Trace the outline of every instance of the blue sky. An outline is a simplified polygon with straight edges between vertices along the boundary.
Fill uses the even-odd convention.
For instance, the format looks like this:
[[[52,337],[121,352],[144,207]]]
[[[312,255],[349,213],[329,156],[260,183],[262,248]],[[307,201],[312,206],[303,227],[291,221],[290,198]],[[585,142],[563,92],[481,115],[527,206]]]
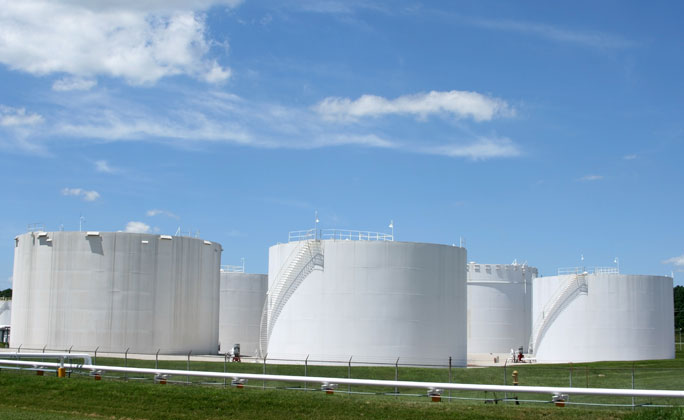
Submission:
[[[78,230],[80,215],[85,217],[84,229],[106,231],[193,232],[224,245],[223,264],[238,264],[243,256],[249,272],[266,272],[268,246],[287,240],[288,231],[311,228],[318,209],[321,227],[389,232],[389,220],[394,220],[396,240],[452,244],[465,237],[469,260],[487,263],[527,262],[549,276],[559,267],[580,265],[609,267],[618,256],[623,273],[675,275],[675,283],[684,284],[683,200],[684,114],[684,15],[681,2],[482,2],[356,1],[120,0],[102,5],[86,0],[0,0],[0,175],[5,181],[0,216],[0,287],[9,287],[13,261],[13,238],[33,222],[45,223],[47,230]]]

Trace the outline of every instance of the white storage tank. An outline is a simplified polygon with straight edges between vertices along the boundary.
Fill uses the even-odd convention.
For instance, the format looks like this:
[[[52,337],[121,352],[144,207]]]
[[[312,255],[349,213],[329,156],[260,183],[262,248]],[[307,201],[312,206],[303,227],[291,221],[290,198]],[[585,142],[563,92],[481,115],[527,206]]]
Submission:
[[[0,326],[7,326],[11,324],[11,311],[12,303],[11,299],[0,299]]]
[[[195,238],[119,232],[31,232],[16,237],[13,294],[11,347],[68,349],[113,352],[150,353],[174,354],[187,352],[216,354],[218,344],[218,336],[220,244]]]
[[[674,358],[674,348],[673,281],[671,277],[643,275],[626,275],[610,269],[597,269],[586,272],[582,269],[573,274],[538,278],[534,280],[533,297],[533,315],[534,323],[530,343],[538,362],[563,362],[624,361]]]
[[[523,264],[479,264],[471,262],[467,265],[468,321],[468,349],[469,359],[479,354],[508,354],[512,348],[516,351],[522,346],[526,353],[532,325],[532,280],[537,277],[537,269]]]
[[[220,353],[230,353],[235,344],[240,344],[241,354],[245,356],[253,356],[258,354],[260,322],[268,285],[268,276],[264,274],[253,274],[231,271],[222,268],[220,275],[220,295],[219,330]]]
[[[399,357],[400,363],[438,363],[445,365],[451,356],[453,365],[466,365],[466,249],[454,246],[366,239],[383,238],[381,234],[350,232],[323,232],[323,240],[301,240],[272,246],[269,251],[269,290],[261,330],[261,351],[270,358],[305,359],[324,361],[362,361],[394,364]]]

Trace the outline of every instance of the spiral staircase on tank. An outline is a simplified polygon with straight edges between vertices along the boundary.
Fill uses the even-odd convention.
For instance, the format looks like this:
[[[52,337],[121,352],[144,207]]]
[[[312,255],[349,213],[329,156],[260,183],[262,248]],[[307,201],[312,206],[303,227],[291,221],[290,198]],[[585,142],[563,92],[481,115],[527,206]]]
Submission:
[[[296,246],[286,260],[268,291],[261,318],[259,342],[259,350],[261,358],[266,355],[269,340],[274,326],[286,303],[299,286],[314,269],[324,269],[324,256],[323,247],[320,240],[303,240],[298,242]]]
[[[538,345],[546,332],[553,322],[574,299],[579,295],[588,293],[587,272],[572,275],[562,283],[542,310],[534,324],[528,348],[528,353],[535,353]]]

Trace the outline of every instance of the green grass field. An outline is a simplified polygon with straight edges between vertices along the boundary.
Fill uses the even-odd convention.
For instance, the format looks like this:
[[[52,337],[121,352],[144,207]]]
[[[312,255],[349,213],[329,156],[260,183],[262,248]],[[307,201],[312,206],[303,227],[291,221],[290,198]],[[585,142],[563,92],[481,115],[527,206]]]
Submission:
[[[555,408],[549,401],[549,395],[518,395],[521,399],[547,402],[533,402],[485,404],[483,398],[500,398],[504,396],[472,392],[451,393],[456,399],[439,403],[430,402],[423,390],[400,390],[402,397],[381,394],[394,392],[390,389],[351,387],[352,394],[345,394],[346,386],[331,396],[321,392],[303,392],[299,390],[272,389],[272,387],[302,387],[298,384],[250,382],[244,389],[224,387],[222,381],[211,385],[199,385],[203,378],[190,378],[194,385],[154,384],[149,376],[131,375],[126,379],[110,375],[99,381],[74,371],[69,378],[56,378],[53,372],[41,377],[27,371],[1,370],[0,375],[0,419],[67,419],[104,418],[127,419],[242,418],[303,419],[326,418],[338,419],[359,418],[382,419],[421,418],[512,419],[571,418],[637,419],[684,418],[684,410],[641,407],[632,410],[630,398],[571,396],[571,402],[625,404],[631,407],[568,406]],[[678,353],[675,360],[628,363],[611,362],[573,365],[518,365],[506,368],[507,384],[511,383],[511,370],[518,370],[521,385],[549,385],[568,386],[572,375],[573,386],[632,388],[632,367],[634,367],[635,388],[684,389],[684,354]],[[499,367],[486,368],[452,369],[452,382],[504,384],[504,370]],[[399,380],[439,381],[448,382],[449,369],[399,367]],[[357,378],[395,379],[395,367],[352,366],[351,376]],[[307,366],[308,376],[348,377],[348,366]],[[297,365],[267,365],[266,373],[292,375],[304,375],[304,367]],[[261,373],[264,366],[257,364],[233,364],[226,365],[227,371]],[[224,363],[192,361],[191,370],[224,371]],[[670,401],[663,399],[635,399],[636,405],[667,404],[684,404],[684,401]],[[159,368],[186,369],[186,361],[159,361]],[[128,366],[154,367],[156,362],[128,359]],[[106,359],[99,357],[96,364],[123,365],[123,359]],[[171,381],[185,382],[186,377],[173,377]],[[308,384],[313,389],[318,385]]]

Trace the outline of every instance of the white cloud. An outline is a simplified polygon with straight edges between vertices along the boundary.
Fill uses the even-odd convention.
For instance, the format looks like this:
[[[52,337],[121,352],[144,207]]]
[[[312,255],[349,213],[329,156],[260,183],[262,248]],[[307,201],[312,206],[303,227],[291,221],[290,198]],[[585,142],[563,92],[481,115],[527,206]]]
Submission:
[[[16,108],[0,105],[0,126],[10,127],[23,126],[30,126],[42,123],[44,120],[41,115],[34,113],[28,113],[25,108]]]
[[[109,164],[106,160],[98,160],[94,162],[96,171],[99,172],[112,174],[117,172],[117,169],[113,168]]]
[[[171,212],[166,210],[157,209],[147,210],[146,215],[149,217],[153,217],[159,215],[164,215],[171,218],[178,219],[179,219],[179,216]]]
[[[125,228],[125,232],[138,233],[147,233],[150,231],[151,227],[148,225],[142,222],[136,221],[129,221],[126,226]]]
[[[94,201],[98,199],[100,195],[97,191],[91,190],[87,190],[79,188],[63,188],[61,191],[62,195],[67,196],[76,196],[81,197],[85,201]]]
[[[496,30],[532,34],[551,40],[597,48],[612,49],[621,49],[633,47],[636,43],[620,36],[596,31],[586,31],[574,29],[563,28],[547,24],[531,22],[506,20],[482,19],[458,16],[457,18],[460,22],[479,27]]]
[[[56,91],[82,91],[89,90],[97,85],[97,81],[93,79],[89,79],[77,77],[64,77],[66,78],[59,79],[54,82],[51,88]]]
[[[680,255],[680,256],[673,257],[663,261],[663,264],[671,264],[680,267],[684,267],[684,255]]]
[[[87,141],[147,141],[171,144],[190,149],[203,148],[209,143],[229,143],[261,148],[312,149],[330,147],[356,147],[389,149],[411,153],[432,154],[477,160],[515,157],[523,154],[521,147],[512,140],[503,136],[482,136],[469,127],[469,121],[446,121],[447,129],[429,137],[429,142],[408,137],[403,130],[398,130],[395,125],[375,119],[359,124],[341,124],[314,111],[311,106],[284,106],[277,104],[252,101],[224,92],[208,90],[177,90],[174,102],[165,107],[149,107],[109,91],[102,90],[66,99],[58,95],[54,98],[60,111],[49,119],[55,123],[40,132],[41,140],[46,141],[53,137],[80,139]],[[118,170],[105,161],[95,166],[101,171]],[[410,118],[404,124],[422,124]],[[424,107],[437,112],[438,107]],[[460,139],[458,143],[453,142],[454,137]]]
[[[638,155],[634,154],[624,155],[623,158],[625,160],[633,160],[638,158]]]
[[[482,137],[473,142],[465,144],[453,144],[443,145],[422,149],[423,153],[441,155],[451,157],[462,157],[474,160],[482,160],[494,158],[508,158],[520,156],[522,153],[519,147],[514,142],[507,138],[488,138]]]
[[[80,0],[49,1],[45,0],[0,0],[0,62],[12,69],[39,75],[62,73],[75,77],[58,80],[52,87],[56,90],[86,89],[93,78],[100,75],[123,78],[130,84],[151,84],[163,77],[182,74],[215,83],[226,80],[230,75],[230,70],[207,58],[212,42],[207,37],[207,28],[202,11],[215,4],[235,6],[238,1],[162,1],[154,0],[103,2]]]
[[[388,99],[373,95],[364,95],[355,100],[344,98],[330,97],[323,100],[314,107],[316,111],[328,119],[345,121],[349,120],[353,121],[361,117],[374,117],[391,114],[410,115],[415,115],[423,118],[431,114],[449,114],[457,118],[471,118],[476,121],[488,121],[496,117],[513,115],[514,111],[505,101],[475,92],[451,90],[453,91],[435,91],[401,96],[395,99]]]
[[[602,180],[604,177],[601,175],[589,174],[591,175],[587,175],[580,178],[577,180],[584,182],[588,182]]]

